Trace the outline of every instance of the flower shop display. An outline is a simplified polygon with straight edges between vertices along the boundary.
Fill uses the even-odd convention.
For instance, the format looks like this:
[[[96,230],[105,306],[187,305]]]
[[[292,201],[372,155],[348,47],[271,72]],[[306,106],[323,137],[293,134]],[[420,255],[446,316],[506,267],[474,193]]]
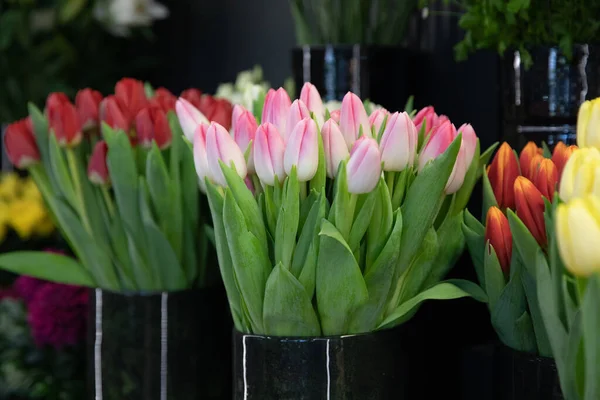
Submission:
[[[7,400],[14,399],[79,400],[85,397],[85,342],[88,314],[88,292],[86,288],[49,282],[23,276],[17,279],[11,288],[0,291],[0,399]]]
[[[414,80],[404,78],[408,76],[416,76],[420,55],[411,48],[403,47],[410,23],[411,17],[417,12],[418,0],[380,2],[373,0],[351,0],[344,2],[309,0],[291,0],[290,5],[296,31],[297,47],[292,50],[292,69],[296,88],[300,88],[306,81],[315,84],[325,101],[336,100],[341,101],[344,95],[350,90],[363,99],[370,99],[390,109],[399,110],[411,95],[420,96],[419,87]]]
[[[27,170],[38,186],[63,236],[77,258],[37,252],[19,252],[0,255],[0,268],[66,284],[76,284],[93,288],[90,309],[94,333],[90,340],[89,365],[92,375],[89,398],[120,399],[159,399],[166,395],[180,399],[194,399],[208,395],[209,390],[226,390],[226,378],[217,351],[227,352],[227,347],[219,347],[220,328],[229,329],[215,319],[213,328],[207,329],[199,323],[205,320],[208,307],[198,304],[210,302],[210,268],[216,268],[208,250],[207,237],[211,228],[206,226],[191,153],[174,112],[176,97],[165,88],[153,89],[137,80],[126,78],[116,84],[114,93],[106,97],[91,89],[83,89],[77,94],[74,105],[64,93],[50,93],[43,113],[30,103],[30,118],[17,122],[4,138],[8,155],[16,167]],[[181,95],[213,112],[210,117],[222,121],[231,106],[191,89]],[[218,308],[221,303],[214,295],[212,307]],[[195,305],[182,307],[182,302]],[[196,109],[197,117],[205,118]]]
[[[403,393],[402,362],[399,346],[385,347],[395,335],[389,330],[409,320],[423,301],[471,296],[485,302],[485,296],[475,283],[460,280],[442,281],[465,246],[460,230],[464,208],[490,151],[480,155],[479,142],[472,127],[466,123],[457,130],[447,117],[438,117],[432,109],[426,109],[415,116],[415,123],[407,113],[378,110],[369,117],[361,100],[351,92],[343,98],[338,124],[324,107],[316,87],[306,83],[300,98],[293,103],[284,89],[269,90],[260,116],[238,106],[234,109],[232,134],[217,123],[197,123],[193,138],[195,167],[210,204],[219,263],[235,326],[234,382],[236,399],[288,398],[298,393],[308,393],[317,398],[337,398],[350,391],[366,398]],[[376,356],[379,363],[392,367],[367,372],[372,363],[360,363],[359,349]],[[182,127],[189,126],[189,115],[178,113]]]
[[[577,142],[580,148],[575,151],[565,166],[560,183],[559,195],[552,204],[546,204],[546,223],[554,229],[547,229],[550,249],[550,257],[544,257],[539,249],[530,255],[537,260],[538,294],[541,312],[559,373],[562,390],[567,400],[589,400],[600,398],[599,375],[600,369],[599,354],[600,342],[598,334],[599,327],[600,281],[600,259],[597,248],[600,241],[598,218],[600,207],[600,194],[598,183],[600,179],[600,152],[598,147],[600,135],[600,99],[584,102],[580,109],[577,128]]]
[[[492,325],[503,345],[496,348],[494,354],[496,382],[493,389],[498,399],[532,399],[561,398],[555,366],[551,359],[553,354],[542,318],[537,294],[538,284],[535,268],[535,252],[539,249],[543,250],[544,257],[550,257],[549,236],[553,235],[553,227],[546,224],[545,206],[554,200],[560,177],[570,156],[576,150],[576,146],[567,146],[560,141],[552,154],[530,141],[518,155],[507,142],[502,145],[484,174],[483,213],[481,222],[467,211],[463,225],[463,230],[479,281],[487,295]]]

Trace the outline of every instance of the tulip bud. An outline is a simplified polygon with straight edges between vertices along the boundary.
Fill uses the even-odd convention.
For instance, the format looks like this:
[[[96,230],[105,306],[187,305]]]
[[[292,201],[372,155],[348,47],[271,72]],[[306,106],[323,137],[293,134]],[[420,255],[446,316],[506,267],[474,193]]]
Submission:
[[[289,175],[294,165],[297,169],[297,174],[299,182],[306,182],[312,179],[315,175],[317,170],[319,158],[318,132],[316,123],[309,116],[297,123],[294,129],[288,139],[284,153],[284,170]]]
[[[286,176],[284,168],[284,156],[285,146],[283,139],[274,124],[266,123],[259,126],[256,132],[254,146],[254,164],[256,172],[259,178],[264,184],[272,186],[275,184],[275,177],[277,177],[279,183],[282,183]]]
[[[513,150],[508,143],[504,142],[499,149],[487,171],[488,177],[498,205],[502,209],[507,208],[514,209],[515,205],[514,190],[514,184],[515,180],[519,174],[519,163]]]
[[[82,129],[80,119],[77,110],[73,104],[69,102],[65,102],[56,106],[50,114],[49,112],[49,120],[48,121],[50,129],[53,131],[59,145],[63,147],[72,147],[78,145],[82,139]]]
[[[467,168],[469,168],[473,160],[477,144],[478,139],[476,134],[473,128],[470,124],[464,124],[458,129],[458,133],[462,133],[462,141],[465,146],[466,158],[466,162]]]
[[[339,125],[340,124],[341,110],[337,109],[339,110],[334,110],[330,112],[330,119],[332,120]]]
[[[595,196],[588,196],[581,199],[574,199],[567,203],[558,205],[556,216],[556,233],[559,251],[562,259],[567,269],[576,276],[587,277],[600,271],[600,237],[600,200]]]
[[[540,167],[541,164],[545,158],[542,154],[537,154],[532,157],[530,164],[527,178],[533,182],[536,180]]]
[[[150,101],[151,105],[157,106],[161,108],[165,114],[172,110],[175,110],[175,106],[177,99],[177,97],[171,93],[168,89],[160,87],[160,88],[156,89],[154,93],[154,97]]]
[[[376,187],[381,176],[381,157],[377,142],[372,138],[368,136],[363,136],[354,143],[350,154],[350,158],[347,165],[347,174],[348,192],[354,194],[370,193]]]
[[[577,143],[579,147],[594,147],[600,150],[600,98],[598,98],[593,100],[584,102],[580,107],[578,115],[577,128]]]
[[[243,106],[236,104],[233,108],[232,112],[231,123],[231,128],[233,132],[235,132],[237,120],[238,120],[242,113],[243,113],[247,110]]]
[[[545,206],[541,193],[530,180],[522,176],[516,178],[514,185],[516,209],[516,214],[527,227],[540,246],[545,247],[547,242],[544,214]]]
[[[147,99],[143,82],[130,78],[122,78],[115,86],[115,95],[124,106],[128,114],[133,118],[144,107],[148,104],[148,99]]]
[[[244,180],[245,183],[247,188],[253,193],[251,194],[255,194],[255,188],[252,180],[249,175]]]
[[[343,136],[337,123],[331,119],[330,119],[324,123],[321,132],[325,156],[327,175],[330,178],[335,178],[340,163],[349,157],[349,152]]]
[[[233,137],[236,142],[244,154],[245,154],[255,137],[257,127],[257,123],[255,118],[251,112],[239,106],[242,111],[239,115],[236,123],[234,124]],[[254,167],[253,150],[251,147],[247,163],[248,171],[253,174],[255,170]]]
[[[386,171],[402,171],[408,166],[413,165],[417,149],[418,135],[417,129],[407,113],[406,112],[400,113],[397,112],[390,115],[380,142],[381,159],[383,163],[383,169]]]
[[[490,244],[494,249],[499,260],[500,264],[505,276],[509,276],[512,253],[512,237],[509,222],[507,218],[500,209],[494,206],[494,207],[489,208],[486,219],[485,236],[485,242]]]
[[[183,98],[179,98],[176,103],[176,112],[182,129],[186,138],[191,142],[193,141],[195,131],[200,124],[209,124],[208,119],[195,107],[189,102]]]
[[[229,167],[233,166],[238,174],[242,179],[246,177],[247,173],[246,163],[242,152],[228,132],[224,127],[215,122],[212,122],[206,132],[206,144],[207,158],[209,169],[209,175],[212,181],[225,188],[227,185],[223,172],[219,164],[219,160]]]
[[[313,112],[320,127],[324,122],[325,109],[323,104],[322,99],[317,89],[312,83],[306,82],[303,86],[300,95],[300,99],[306,106],[310,112]]]
[[[537,155],[543,156],[543,150],[537,146],[534,142],[530,141],[526,145],[521,152],[519,159],[521,171],[521,175],[522,175],[531,180],[532,180],[534,175],[536,171],[537,166],[539,166],[540,159],[535,157]]]
[[[99,111],[99,115],[102,121],[109,125],[112,129],[120,129],[128,133],[130,132],[132,122],[128,113],[121,101],[113,95],[109,95],[100,104]]]
[[[24,169],[39,162],[40,160],[40,155],[32,128],[30,118],[26,118],[7,125],[4,137],[4,144],[7,155],[13,165],[20,169]]]
[[[374,132],[376,136],[379,132],[383,123],[386,119],[388,117],[387,123],[389,124],[390,113],[386,110],[384,108],[375,110],[369,117],[369,121],[370,127]]]
[[[70,101],[68,97],[65,93],[59,92],[54,92],[49,94],[46,100],[45,110],[47,114],[52,113],[56,108],[61,106],[64,103],[69,103]]]
[[[193,142],[193,151],[195,168],[199,179],[199,185],[202,192],[206,193],[206,186],[205,179],[209,174],[209,170],[206,145],[206,132],[209,126],[201,123],[196,129]]]
[[[600,152],[595,148],[583,148],[575,151],[565,166],[560,185],[560,198],[566,202],[574,198],[580,198],[592,194],[600,196]]]
[[[231,129],[232,107],[231,103],[225,99],[216,99],[214,102],[210,113],[204,115],[209,119],[209,121],[218,123],[223,126],[227,130]],[[206,95],[202,97],[208,97]]]
[[[359,133],[362,127],[362,133],[366,136],[371,136],[369,120],[363,104],[359,97],[349,91],[343,98],[340,116],[340,129],[350,150],[353,146],[354,142],[359,138]]]
[[[170,146],[172,141],[172,134],[166,114],[160,106],[149,106],[142,109],[137,115],[135,120],[137,136],[141,146],[147,148],[151,147],[153,139],[157,143],[158,147],[163,150]]]
[[[180,98],[182,98],[186,100],[191,104],[197,109],[200,110],[201,103],[202,93],[201,91],[195,88],[191,88],[186,90],[185,90],[181,93]]]
[[[75,101],[77,110],[83,130],[86,130],[97,127],[99,123],[99,107],[103,97],[101,93],[89,88],[78,91]]]
[[[284,140],[286,143],[298,123],[302,120],[306,118],[311,118],[310,113],[308,109],[304,103],[300,100],[295,100],[292,104],[290,109],[288,118],[286,124],[286,130]]]
[[[97,185],[105,185],[109,183],[110,179],[109,173],[106,160],[108,151],[108,147],[105,141],[102,140],[96,143],[89,161],[87,174],[90,181]]]
[[[281,135],[285,135],[286,131],[287,120],[290,112],[291,105],[291,101],[288,94],[282,87],[275,91],[269,91],[264,105],[261,123],[270,123],[276,126],[277,130]]]
[[[573,145],[567,147],[563,142],[559,142],[554,149],[552,156],[552,160],[557,168],[559,178],[562,176],[563,170],[568,160],[573,153],[577,148],[577,146]]]
[[[536,187],[542,194],[545,197],[551,201],[553,201],[553,198],[559,178],[557,169],[551,159],[543,158],[538,171],[533,182]]]
[[[413,121],[419,133],[424,123],[426,127],[425,132],[426,136],[435,130],[436,127],[440,125],[435,123],[438,117],[433,106],[429,106],[420,110],[415,116]]]

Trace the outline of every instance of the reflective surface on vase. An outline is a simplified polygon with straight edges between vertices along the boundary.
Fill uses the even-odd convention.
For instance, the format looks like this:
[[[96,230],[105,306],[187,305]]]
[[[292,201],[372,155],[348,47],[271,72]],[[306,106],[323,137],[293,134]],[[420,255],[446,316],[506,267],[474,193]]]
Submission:
[[[401,334],[404,328],[401,326],[393,329],[368,334],[323,338],[284,338],[243,334],[235,331],[233,335],[234,359],[234,400],[340,400],[403,399],[408,381],[407,359]]]

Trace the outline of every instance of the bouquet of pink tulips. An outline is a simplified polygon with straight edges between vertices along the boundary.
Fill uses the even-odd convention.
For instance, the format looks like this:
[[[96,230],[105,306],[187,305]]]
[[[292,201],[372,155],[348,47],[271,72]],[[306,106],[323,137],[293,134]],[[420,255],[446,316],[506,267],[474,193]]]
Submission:
[[[458,131],[446,117],[436,115],[431,107],[424,109],[413,119],[405,112],[390,113],[380,108],[368,116],[360,99],[352,93],[345,95],[340,111],[326,111],[315,87],[307,82],[299,99],[292,102],[284,89],[268,91],[260,117],[236,105],[233,112],[232,134],[217,123],[206,124],[190,104],[180,99],[176,109],[186,136],[192,138],[195,164],[202,188],[207,194],[213,218],[215,242],[222,274],[236,328],[240,331],[279,336],[312,336],[360,333],[395,326],[408,320],[426,299],[449,299],[470,296],[485,302],[485,294],[476,284],[462,280],[441,281],[463,250],[465,242],[460,229],[465,205],[490,152],[480,156],[479,142],[471,125],[463,125]]]

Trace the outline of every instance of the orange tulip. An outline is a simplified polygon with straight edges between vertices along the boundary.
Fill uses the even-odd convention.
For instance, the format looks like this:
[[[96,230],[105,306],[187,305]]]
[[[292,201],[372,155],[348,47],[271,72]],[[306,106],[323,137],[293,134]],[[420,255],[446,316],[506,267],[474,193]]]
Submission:
[[[527,227],[534,237],[540,246],[545,247],[547,242],[544,215],[545,205],[543,199],[542,194],[531,181],[524,177],[520,176],[515,181],[514,186],[516,209],[516,214]]]
[[[514,182],[519,174],[519,165],[515,153],[508,143],[504,142],[501,146],[488,169],[488,175],[495,197],[500,208],[514,208],[515,204],[514,193]]]
[[[553,152],[552,156],[552,160],[556,166],[558,173],[559,179],[562,175],[562,172],[566,163],[570,157],[573,152],[578,148],[576,145],[566,146],[563,142],[559,142],[556,146]]]
[[[554,163],[550,159],[544,158],[541,162],[537,173],[533,182],[538,190],[548,199],[552,201],[559,180],[559,176],[557,168]]]
[[[534,142],[531,141],[526,144],[526,146],[522,149],[519,160],[521,169],[521,174],[529,179],[532,179],[531,167],[532,165],[532,159],[537,155],[543,155],[543,150],[537,146]]]
[[[491,207],[488,211],[486,219],[485,236],[485,241],[493,247],[499,260],[502,269],[505,275],[509,275],[512,252],[512,237],[509,223],[507,218],[499,208],[495,207]]]
[[[544,155],[536,154],[531,158],[527,176],[526,174],[521,174],[533,182],[535,182],[535,180],[539,171],[540,166],[543,161],[545,159]]]

